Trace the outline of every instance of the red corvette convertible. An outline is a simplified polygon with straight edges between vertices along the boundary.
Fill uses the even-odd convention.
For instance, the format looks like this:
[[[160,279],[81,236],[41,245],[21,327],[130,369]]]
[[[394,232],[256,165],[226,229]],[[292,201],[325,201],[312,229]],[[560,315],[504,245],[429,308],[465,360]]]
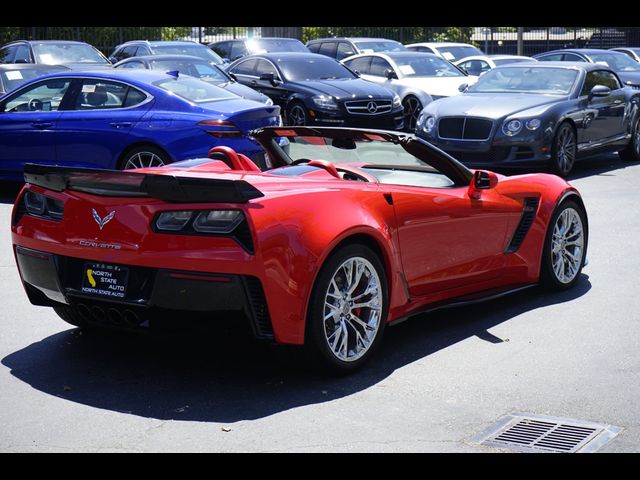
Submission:
[[[445,153],[413,135],[381,131],[338,128],[280,127],[255,130],[252,137],[266,149],[267,164],[262,171],[249,159],[224,146],[212,149],[208,158],[189,160],[162,167],[123,172],[28,165],[25,169],[26,184],[13,206],[12,229],[16,260],[27,295],[33,304],[53,307],[61,318],[76,326],[102,325],[134,329],[147,328],[160,318],[185,319],[185,313],[198,312],[215,320],[219,311],[244,311],[256,337],[284,344],[302,344],[328,367],[343,371],[355,369],[372,355],[387,325],[423,311],[492,297],[537,284],[558,290],[574,286],[585,263],[588,235],[587,215],[579,192],[559,177],[544,173],[505,177],[484,170],[471,171]],[[277,137],[287,137],[290,143],[288,153],[278,145]]]

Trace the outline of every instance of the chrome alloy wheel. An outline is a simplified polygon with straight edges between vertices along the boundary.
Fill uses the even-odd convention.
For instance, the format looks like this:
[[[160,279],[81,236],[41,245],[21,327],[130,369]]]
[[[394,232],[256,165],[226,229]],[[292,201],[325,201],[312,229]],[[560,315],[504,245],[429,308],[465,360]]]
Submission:
[[[383,294],[379,276],[375,268],[367,259],[360,257],[351,257],[341,264],[334,273],[326,291],[323,312],[323,323],[325,338],[330,350],[336,358],[342,361],[351,362],[359,359],[368,351],[375,339],[380,326],[383,307]]]
[[[140,151],[130,157],[125,164],[124,169],[146,168],[151,167],[156,167],[165,165],[165,163],[159,156],[152,152],[146,151]]]
[[[558,217],[553,229],[551,254],[553,271],[558,281],[564,284],[570,283],[576,276],[580,270],[582,264],[584,253],[584,243],[585,239],[584,230],[581,218],[578,212],[572,208],[566,208]]]

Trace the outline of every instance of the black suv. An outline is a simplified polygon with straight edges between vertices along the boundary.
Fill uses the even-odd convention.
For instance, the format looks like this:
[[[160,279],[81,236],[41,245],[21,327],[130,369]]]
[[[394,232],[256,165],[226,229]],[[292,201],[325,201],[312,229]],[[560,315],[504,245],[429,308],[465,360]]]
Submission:
[[[272,52],[299,52],[308,53],[309,51],[301,41],[292,38],[266,37],[264,38],[251,38],[228,40],[215,42],[208,45],[211,49],[224,59],[232,61],[248,55]]]
[[[238,81],[270,97],[276,105],[281,106],[285,122],[289,125],[324,125],[387,129],[391,130],[403,128],[403,108],[399,98],[394,92],[377,84],[360,79],[355,73],[335,60],[322,55],[307,53],[280,52],[243,57],[230,65],[227,71],[236,77]]]

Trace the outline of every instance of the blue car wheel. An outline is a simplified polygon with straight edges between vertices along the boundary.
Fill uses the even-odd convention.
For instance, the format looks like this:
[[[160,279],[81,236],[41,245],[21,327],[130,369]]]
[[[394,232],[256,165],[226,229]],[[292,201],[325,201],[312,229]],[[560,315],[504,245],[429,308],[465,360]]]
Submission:
[[[126,170],[127,169],[144,168],[162,166],[172,162],[166,153],[156,147],[148,145],[135,148],[124,155],[120,163],[120,169]]]

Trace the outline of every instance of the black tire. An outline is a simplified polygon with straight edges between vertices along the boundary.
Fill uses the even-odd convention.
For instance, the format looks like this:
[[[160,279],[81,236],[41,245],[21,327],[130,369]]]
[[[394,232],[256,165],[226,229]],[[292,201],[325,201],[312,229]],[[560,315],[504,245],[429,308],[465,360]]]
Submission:
[[[308,113],[306,108],[304,104],[298,101],[293,101],[287,109],[287,116],[286,114],[287,125],[294,126],[302,126],[309,125],[310,121]]]
[[[578,281],[583,267],[585,263],[588,244],[588,226],[586,213],[582,205],[575,200],[569,199],[558,206],[552,217],[547,230],[541,263],[540,281],[540,285],[547,290],[564,290],[573,287]],[[564,212],[569,210],[570,211],[567,215],[572,216],[574,212],[578,215],[583,233],[582,240],[582,245],[579,251],[574,246],[568,245],[565,247],[566,242],[561,242],[563,248],[560,248],[558,252],[554,252],[554,245],[559,245],[559,242],[554,242],[554,230]],[[562,251],[567,251],[579,259],[577,270],[569,277],[562,279],[560,274],[554,268],[554,264],[559,266],[558,261],[561,258],[566,266],[572,257],[564,256]],[[567,235],[572,242],[577,238],[571,235],[572,228]],[[566,270],[564,266],[562,268],[562,276]]]
[[[308,309],[305,347],[313,362],[324,370],[332,373],[345,374],[355,371],[371,358],[382,338],[388,311],[388,290],[385,270],[381,260],[370,248],[359,244],[351,244],[338,249],[330,256],[322,267],[314,285]],[[338,312],[344,312],[347,308],[346,318],[331,318],[325,323],[325,301],[329,296],[329,289],[341,282],[339,277],[335,283],[331,281],[344,272],[343,267],[349,260],[367,265],[365,272],[355,284],[358,288],[353,293],[359,292],[364,287],[368,292],[369,287],[377,284],[379,288],[371,290],[381,295],[355,295],[362,301],[373,299],[381,301],[382,305],[375,303],[376,308],[357,308],[351,309],[345,304],[343,309],[332,307]],[[340,331],[340,335],[335,336],[336,347],[339,339],[347,338],[344,343],[349,354],[353,353],[352,358],[347,360],[340,359],[329,346],[330,338]],[[357,323],[353,318],[367,322],[377,322],[376,329],[372,334],[373,338],[366,334],[367,329]],[[369,342],[368,347],[359,353],[358,333],[364,349],[365,340]],[[336,330],[332,336],[327,329],[332,327]],[[375,272],[376,276],[369,274],[370,266]],[[334,296],[334,303],[342,302]]]
[[[575,131],[570,123],[564,122],[559,127],[553,140],[551,151],[551,168],[553,172],[562,177],[566,177],[571,171],[575,163],[577,151],[577,144]]]
[[[640,161],[640,113],[638,113],[635,118],[631,132],[632,136],[631,140],[625,149],[618,152],[619,155],[622,160],[632,162],[636,161]]]
[[[75,310],[73,310],[70,306],[60,305],[53,308],[56,313],[61,319],[70,324],[77,327],[84,328],[88,325],[78,314]]]
[[[157,147],[150,145],[142,145],[124,153],[118,165],[119,169],[123,170],[135,168],[146,168],[152,166],[161,166],[171,163],[171,159],[167,154],[167,153]]]
[[[423,108],[423,106],[419,99],[413,95],[409,95],[402,100],[402,105],[404,110],[403,114],[404,118],[404,126],[405,130],[413,133],[416,129],[417,120],[420,113]]]

